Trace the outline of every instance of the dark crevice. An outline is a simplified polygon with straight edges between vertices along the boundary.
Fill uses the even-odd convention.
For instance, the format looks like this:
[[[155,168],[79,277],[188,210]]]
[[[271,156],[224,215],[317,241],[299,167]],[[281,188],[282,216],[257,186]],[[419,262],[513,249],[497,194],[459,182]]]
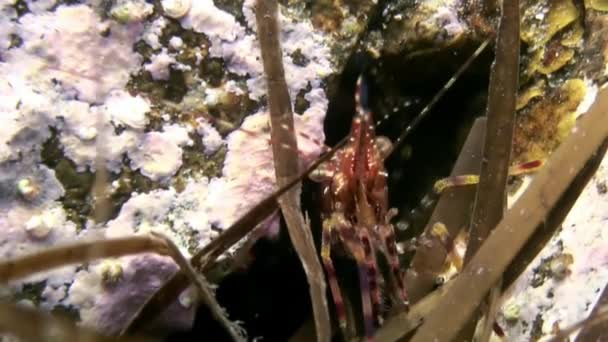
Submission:
[[[75,223],[78,229],[83,229],[92,210],[92,204],[91,191],[94,179],[94,174],[89,171],[77,171],[77,167],[71,160],[64,156],[59,139],[59,132],[55,129],[51,127],[51,136],[43,145],[41,152],[41,159],[44,164],[55,171],[56,177],[63,186],[65,193],[60,199],[63,206],[66,211],[67,218],[71,221]]]

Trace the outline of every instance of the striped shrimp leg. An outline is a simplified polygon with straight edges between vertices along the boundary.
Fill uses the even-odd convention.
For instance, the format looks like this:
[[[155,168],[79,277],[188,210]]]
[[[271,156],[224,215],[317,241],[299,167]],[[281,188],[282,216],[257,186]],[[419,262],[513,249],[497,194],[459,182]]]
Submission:
[[[375,329],[374,320],[374,311],[371,297],[373,282],[372,284],[370,275],[377,273],[375,263],[371,269],[368,254],[365,247],[366,243],[363,241],[367,240],[369,246],[369,236],[365,236],[365,228],[357,227],[361,229],[356,230],[352,227],[342,227],[339,235],[342,241],[353,257],[357,265],[359,278],[365,334],[367,340],[372,342]]]
[[[335,268],[331,256],[331,249],[335,230],[338,229],[337,225],[346,224],[345,220],[341,214],[335,214],[323,222],[322,234],[321,255],[322,260],[327,276],[328,281],[340,327],[343,333],[346,337],[346,326],[347,322],[344,302],[338,282]]]

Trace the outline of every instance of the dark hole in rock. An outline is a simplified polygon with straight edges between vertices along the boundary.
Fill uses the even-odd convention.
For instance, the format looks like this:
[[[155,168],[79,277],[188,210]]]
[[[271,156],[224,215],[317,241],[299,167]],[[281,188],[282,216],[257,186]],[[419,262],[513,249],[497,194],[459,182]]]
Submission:
[[[216,293],[218,300],[228,313],[230,319],[241,321],[249,338],[262,337],[267,341],[286,341],[295,332],[311,313],[307,282],[296,254],[290,246],[289,238],[287,232],[283,229],[278,241],[260,240],[251,251],[254,259],[253,263],[245,270],[237,271],[224,278],[220,283]],[[206,307],[201,305],[197,312],[193,329],[187,332],[176,332],[169,336],[165,341],[175,341],[192,340],[198,337],[203,337],[207,340],[218,341],[231,341],[223,330],[215,321]]]

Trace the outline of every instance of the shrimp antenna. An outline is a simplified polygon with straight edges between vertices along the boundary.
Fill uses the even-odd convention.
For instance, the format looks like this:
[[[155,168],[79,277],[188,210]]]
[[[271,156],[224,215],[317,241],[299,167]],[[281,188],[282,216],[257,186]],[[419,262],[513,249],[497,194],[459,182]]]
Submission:
[[[387,157],[391,155],[399,146],[417,125],[427,116],[430,111],[436,104],[452,86],[455,82],[469,67],[476,58],[483,52],[490,42],[490,39],[486,39],[460,67],[454,74],[434,96],[430,101],[410,123],[395,141],[387,153]]]

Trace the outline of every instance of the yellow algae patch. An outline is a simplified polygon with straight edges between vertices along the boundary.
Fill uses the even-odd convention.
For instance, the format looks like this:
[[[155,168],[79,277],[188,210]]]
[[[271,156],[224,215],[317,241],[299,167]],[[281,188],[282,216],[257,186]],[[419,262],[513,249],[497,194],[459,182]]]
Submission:
[[[570,62],[575,55],[575,51],[572,49],[563,47],[563,46],[555,44],[551,44],[545,49],[539,49],[534,55],[530,64],[530,69],[529,74],[531,75],[536,72],[546,75],[550,74],[562,68]]]
[[[576,120],[574,113],[569,113],[569,115],[567,115],[558,123],[557,132],[557,136],[560,141],[564,139],[570,134],[573,127],[575,126]]]
[[[580,79],[572,79],[566,81],[560,88],[553,91],[549,90],[541,100],[521,110],[517,118],[514,139],[514,163],[520,163],[526,161],[546,158],[570,132],[575,122],[574,114],[578,106],[582,101],[586,92],[586,87],[584,81]]]
[[[580,45],[583,41],[584,28],[580,21],[576,21],[573,25],[571,29],[564,33],[563,37],[561,41],[561,44],[566,47],[574,48]]]
[[[578,11],[572,0],[564,0],[560,1],[551,1],[551,7],[548,14],[548,28],[546,34],[547,40],[554,36],[558,32],[566,27],[577,19],[579,15]]]
[[[548,10],[545,10],[541,5],[528,7],[523,14],[523,18],[521,34],[521,39],[525,42],[533,46],[538,47],[542,46],[548,42],[554,35],[562,30],[575,21],[579,16],[578,10],[572,0],[558,0],[550,2]],[[539,13],[547,12],[544,16],[539,16]]]
[[[585,2],[585,6],[593,8],[594,10],[601,11],[608,11],[608,0],[586,0]]]
[[[532,99],[544,96],[546,82],[543,80],[539,80],[531,86],[526,89],[519,94],[517,98],[516,106],[516,110],[519,110],[526,106]]]

